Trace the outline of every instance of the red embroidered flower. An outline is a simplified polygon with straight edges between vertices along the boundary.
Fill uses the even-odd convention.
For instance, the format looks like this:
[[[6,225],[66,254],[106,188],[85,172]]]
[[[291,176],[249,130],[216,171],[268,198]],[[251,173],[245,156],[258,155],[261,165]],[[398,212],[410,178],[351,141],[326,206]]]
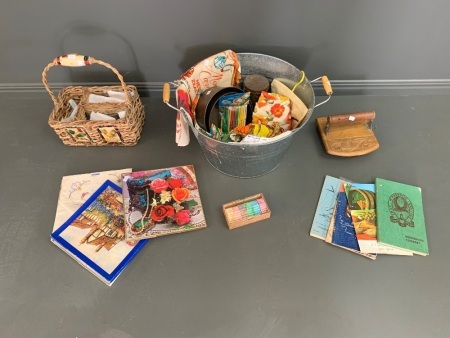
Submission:
[[[175,209],[170,205],[157,205],[152,209],[151,213],[151,217],[155,222],[159,222],[164,220],[166,217],[170,217],[174,215],[175,211]]]
[[[180,179],[170,179],[169,178],[168,183],[171,189],[179,188],[182,187],[183,183],[184,182]]]
[[[156,193],[160,193],[168,188],[169,186],[168,182],[166,180],[159,178],[157,178],[151,182],[150,185],[151,190],[152,190]]]
[[[182,210],[177,213],[176,213],[174,217],[174,222],[175,220],[176,224],[181,226],[182,225],[188,224],[190,221],[190,215],[188,210]]]
[[[266,100],[271,101],[275,100],[278,98],[274,95],[272,95],[272,94],[265,91],[262,91],[261,94]]]
[[[271,113],[276,117],[281,117],[285,109],[286,108],[282,105],[278,103],[275,103],[271,108]]]

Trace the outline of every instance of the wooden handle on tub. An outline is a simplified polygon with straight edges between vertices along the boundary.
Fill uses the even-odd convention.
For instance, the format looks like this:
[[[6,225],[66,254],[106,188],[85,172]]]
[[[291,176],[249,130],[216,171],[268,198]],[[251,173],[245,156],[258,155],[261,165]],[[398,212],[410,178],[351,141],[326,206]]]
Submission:
[[[164,103],[168,103],[170,99],[170,84],[168,83],[164,83],[163,88],[163,101]]]
[[[329,116],[327,119],[327,123],[332,124],[347,122],[364,121],[372,121],[376,118],[376,113],[373,111],[369,112],[360,112],[344,114]]]
[[[322,76],[322,82],[324,89],[327,94],[328,95],[332,95],[333,91],[332,90],[331,84],[327,76]]]

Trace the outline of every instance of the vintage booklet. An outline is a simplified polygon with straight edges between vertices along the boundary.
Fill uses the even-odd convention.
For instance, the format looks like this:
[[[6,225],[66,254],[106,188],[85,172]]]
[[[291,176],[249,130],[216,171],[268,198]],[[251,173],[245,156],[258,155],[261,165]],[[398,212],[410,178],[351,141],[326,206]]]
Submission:
[[[425,255],[429,254],[428,244],[424,214],[421,188],[388,180],[377,178],[375,183],[376,187],[377,218],[378,224],[378,241],[385,244],[398,248],[404,249],[416,254]]]
[[[335,237],[335,242],[333,242],[333,235],[335,234],[336,216],[336,211],[338,196],[340,196],[340,211],[341,215],[339,217],[342,221],[342,211],[346,204],[345,193],[343,189],[343,185],[347,180],[335,178],[327,175],[324,181],[310,232],[311,236],[322,240],[335,246],[368,258],[374,260],[376,259],[376,254],[367,253],[363,253],[354,245],[343,244],[344,241],[338,244]],[[338,233],[343,231],[344,236],[340,235],[341,239],[344,237],[350,237],[350,243],[355,238],[353,226],[350,219],[348,219],[348,225],[338,224],[337,234]],[[345,231],[348,227],[349,231]]]
[[[314,216],[313,221],[310,232],[310,236],[315,237],[319,239],[325,240],[330,224],[331,219],[335,208],[337,197],[338,192],[341,185],[344,181],[340,179],[327,175],[325,178],[320,195],[316,210]]]
[[[378,242],[377,237],[376,214],[375,184],[346,183],[345,186],[348,202],[348,208],[351,216],[359,246],[361,252],[368,253],[399,255],[403,255],[412,256],[412,253],[408,251],[395,248]]]
[[[80,264],[109,286],[113,283],[139,251],[146,244],[146,240],[131,242],[125,240],[123,200],[121,193],[121,188],[107,179],[67,221],[51,234],[51,241],[68,254]]]
[[[347,247],[335,244],[332,241],[332,237],[334,232],[335,222],[335,211],[334,211],[331,217],[330,223],[325,240],[325,242],[341,248],[348,251],[352,252],[372,260],[375,260],[377,256],[376,254],[366,253],[362,253],[361,251],[352,249]]]
[[[335,211],[335,221],[333,234],[332,239],[332,243],[339,246],[346,247],[353,250],[360,251],[359,245],[356,236],[355,230],[350,216],[347,211],[347,199],[344,188],[344,183],[342,183],[339,189],[337,196]]]
[[[342,183],[338,191],[336,204],[333,216],[333,222],[330,226],[332,233],[331,240],[331,244],[335,245],[373,260],[376,258],[376,254],[370,253],[365,253],[361,252],[359,246],[351,217],[348,213],[348,204],[344,186],[346,183]]]
[[[123,174],[123,192],[125,216],[125,233],[127,240],[136,240],[174,234],[207,228],[194,169],[192,165],[175,167],[135,172]]]

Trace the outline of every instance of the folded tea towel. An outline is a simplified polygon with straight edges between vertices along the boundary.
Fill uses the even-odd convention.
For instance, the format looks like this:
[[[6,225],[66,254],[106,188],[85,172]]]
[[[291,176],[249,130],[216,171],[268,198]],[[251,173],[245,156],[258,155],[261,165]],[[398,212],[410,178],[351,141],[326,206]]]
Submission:
[[[187,86],[187,90],[192,102],[198,94],[209,88],[217,86],[221,87],[236,86],[239,82],[241,77],[240,72],[240,65],[236,53],[230,50],[226,50],[209,57],[199,62],[188,70],[180,77]]]
[[[291,123],[290,102],[289,98],[283,95],[278,94],[274,93],[269,93],[262,91],[257,103],[255,106],[253,114],[253,123],[259,123],[271,126],[275,123],[278,123],[281,128],[285,131],[291,129]]]
[[[204,90],[217,86],[224,87],[235,86],[239,83],[241,76],[240,64],[236,53],[230,50],[225,50],[201,61],[192,67],[181,76],[177,92],[177,103],[178,109],[183,109],[185,113],[185,119],[178,111],[176,122],[176,141],[179,147],[188,145],[190,140],[189,135],[189,125],[186,118],[190,119],[191,125],[195,119],[195,104],[199,96]]]
[[[189,124],[190,122],[191,126],[193,122],[192,117],[193,115],[189,103],[189,98],[187,90],[185,84],[180,84],[176,91],[176,97],[177,105],[179,110],[176,117],[176,127],[175,140],[178,146],[186,146],[190,143]],[[182,109],[183,113],[180,112]]]

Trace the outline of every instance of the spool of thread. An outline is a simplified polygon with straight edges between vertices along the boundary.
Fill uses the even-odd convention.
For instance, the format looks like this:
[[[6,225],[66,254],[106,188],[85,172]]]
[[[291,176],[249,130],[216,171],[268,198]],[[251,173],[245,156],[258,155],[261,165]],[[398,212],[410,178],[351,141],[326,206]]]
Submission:
[[[268,79],[265,77],[261,75],[257,74],[253,74],[245,77],[243,84],[243,88],[245,92],[250,92],[250,99],[254,107],[260,96],[262,91],[269,91],[270,84]]]

